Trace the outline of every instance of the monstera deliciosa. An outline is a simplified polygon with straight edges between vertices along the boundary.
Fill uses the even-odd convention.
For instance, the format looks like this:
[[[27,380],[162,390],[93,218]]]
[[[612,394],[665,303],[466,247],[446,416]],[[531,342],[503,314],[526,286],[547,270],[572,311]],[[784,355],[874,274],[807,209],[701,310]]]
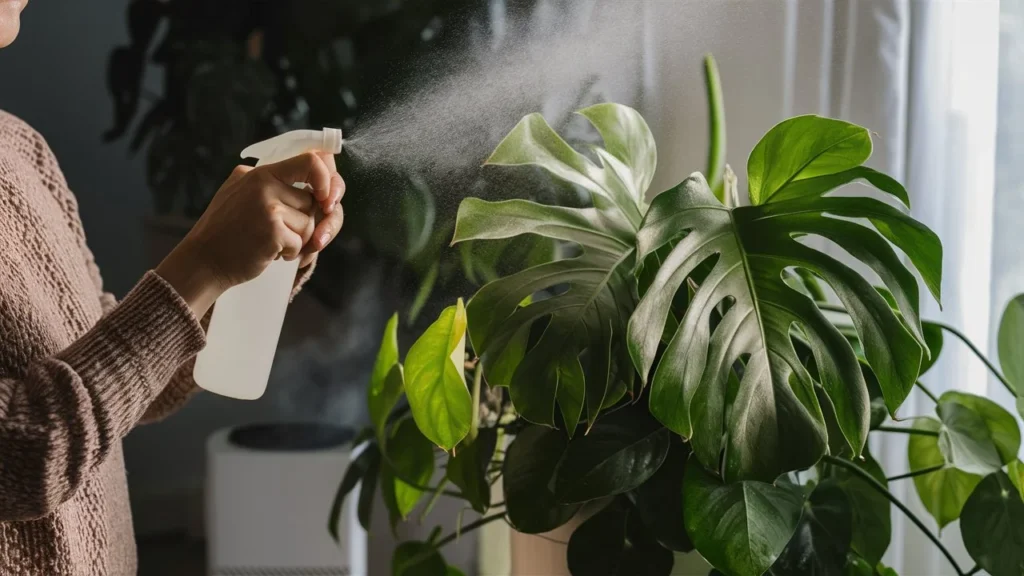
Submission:
[[[501,143],[486,163],[492,166],[535,166],[588,192],[594,207],[578,209],[544,205],[522,200],[490,202],[469,198],[460,207],[453,242],[502,239],[530,233],[578,245],[579,256],[536,266],[484,285],[468,303],[469,333],[474,348],[486,365],[514,365],[507,382],[515,408],[524,419],[540,424],[555,425],[555,404],[570,435],[582,418],[592,426],[602,408],[633,392],[634,371],[623,338],[637,297],[633,277],[635,238],[645,207],[644,196],[655,172],[656,154],[653,138],[644,120],[634,109],[612,104],[602,104],[579,111],[603,135],[605,147],[591,149],[599,164],[569,146],[538,114],[527,116]],[[557,287],[565,288],[542,299],[532,296]],[[535,325],[540,333],[535,343],[529,341]]]
[[[840,120],[804,115],[775,125],[753,149],[747,164],[748,204],[738,206],[735,177],[725,162],[723,101],[713,61],[704,62],[712,110],[708,175],[697,174],[646,202],[656,166],[656,148],[648,126],[635,110],[612,103],[580,110],[604,145],[576,150],[536,114],[525,117],[494,151],[485,168],[541,172],[590,198],[585,208],[467,198],[460,206],[453,242],[467,252],[526,235],[558,246],[561,257],[497,278],[443,312],[402,356],[392,317],[371,377],[368,405],[373,426],[360,436],[368,444],[343,478],[329,518],[337,523],[345,495],[362,480],[358,516],[366,523],[378,488],[393,524],[421,508],[421,521],[441,496],[462,499],[479,516],[445,536],[401,544],[394,553],[394,574],[443,576],[456,573],[437,551],[466,532],[501,519],[526,535],[552,531],[576,518],[580,522],[568,540],[567,565],[575,576],[624,575],[668,576],[678,555],[696,552],[720,574],[735,576],[830,574],[849,576],[895,576],[882,562],[891,542],[893,505],[932,541],[959,576],[985,570],[996,576],[1020,576],[1024,469],[1017,456],[1022,438],[1014,416],[990,399],[955,391],[934,395],[921,375],[936,364],[948,332],[978,351],[953,327],[919,318],[919,280],[938,300],[943,250],[936,235],[908,215],[909,195],[896,180],[865,166],[872,146],[868,130]],[[1006,376],[982,360],[1012,393],[1022,371],[1016,359],[1024,324],[1020,298],[1011,302],[1000,331],[999,349]],[[907,434],[909,472],[889,476],[866,450],[867,435]],[[978,566],[961,566],[934,532],[959,519],[966,549]],[[900,424],[893,416],[915,387],[935,404],[934,414]],[[920,519],[888,489],[898,481],[912,483],[930,518]]]
[[[868,131],[846,122],[807,115],[778,124],[756,145],[748,163],[750,206],[728,208],[715,198],[703,176],[697,173],[655,199],[637,235],[638,261],[674,242],[629,324],[629,346],[643,381],[647,380],[658,354],[664,328],[677,293],[706,261],[715,263],[702,279],[651,377],[650,411],[669,428],[692,441],[695,453],[706,467],[717,470],[724,449],[724,478],[772,480],[782,472],[812,466],[827,449],[826,418],[833,418],[852,454],[859,454],[868,434],[870,397],[853,348],[810,298],[790,286],[783,277],[788,269],[801,268],[828,283],[848,311],[890,411],[901,405],[917,379],[925,344],[918,314],[918,285],[889,242],[908,255],[938,299],[942,247],[936,235],[894,206],[873,198],[828,196],[838,186],[860,178],[877,185],[900,202],[908,202],[904,189],[890,178],[861,166],[872,150]],[[832,241],[880,276],[900,307],[898,315],[864,277],[845,263],[808,244],[820,238]],[[802,338],[813,353],[815,376],[800,362],[793,340]],[[729,384],[736,371],[738,386]]]

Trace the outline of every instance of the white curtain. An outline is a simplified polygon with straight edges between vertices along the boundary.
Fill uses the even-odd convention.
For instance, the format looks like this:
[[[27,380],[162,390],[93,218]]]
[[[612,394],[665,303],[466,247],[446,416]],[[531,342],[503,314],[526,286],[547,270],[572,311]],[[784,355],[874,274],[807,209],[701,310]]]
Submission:
[[[875,151],[870,164],[904,181],[911,195],[914,215],[938,233],[944,245],[942,309],[924,295],[923,316],[957,326],[983,350],[995,351],[994,337],[999,315],[1011,295],[1024,290],[1023,234],[1019,230],[1024,189],[1014,183],[1024,180],[1024,170],[1008,151],[1000,166],[1000,187],[995,187],[1000,8],[998,0],[734,0],[712,3],[647,0],[648,9],[653,12],[649,57],[654,73],[647,75],[646,115],[653,120],[661,161],[656,189],[663,189],[703,166],[707,122],[699,65],[700,53],[714,52],[721,68],[728,126],[729,161],[742,179],[747,153],[769,126],[794,114],[813,113],[842,118],[869,127],[875,134]],[[960,343],[947,336],[941,362],[924,379],[938,394],[951,388],[986,395],[1012,410],[1012,397],[990,378],[984,366]],[[955,574],[944,557],[898,510],[893,509],[893,539],[885,562],[904,576]],[[906,439],[898,436],[872,448],[890,475],[907,471]],[[1016,93],[1004,85],[999,150],[1009,150],[1017,131],[1024,133],[1024,120],[1015,132],[1005,117],[1016,96],[1024,96],[1024,69]],[[890,486],[933,530],[937,528],[917,498],[912,482],[904,479]],[[974,565],[963,549],[957,524],[943,530],[942,539],[966,571]],[[901,418],[933,414],[933,402],[915,392],[901,411]],[[1004,50],[1024,51],[1024,3],[1014,2],[1012,23],[1022,29],[1015,45],[1004,40]],[[1024,152],[1023,133],[1016,148]]]

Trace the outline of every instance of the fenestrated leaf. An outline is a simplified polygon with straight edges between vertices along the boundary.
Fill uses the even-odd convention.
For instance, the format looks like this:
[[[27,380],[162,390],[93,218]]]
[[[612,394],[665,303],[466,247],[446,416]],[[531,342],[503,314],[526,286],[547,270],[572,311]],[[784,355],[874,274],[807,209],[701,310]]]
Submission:
[[[823,485],[833,485],[843,490],[849,500],[852,517],[852,526],[850,548],[873,565],[879,562],[889,546],[891,537],[891,505],[888,499],[859,476],[842,467],[831,466],[828,475],[822,482]],[[888,482],[884,472],[866,450],[864,456],[865,460],[861,462],[854,462],[887,488]]]
[[[413,510],[423,494],[421,487],[426,486],[431,480],[434,470],[433,448],[430,442],[422,433],[414,421],[407,418],[396,426],[386,446],[386,456],[384,464],[394,488],[389,487],[384,491],[393,493],[394,512],[402,519],[406,519],[409,513]],[[386,501],[392,496],[385,496]]]
[[[572,148],[550,127],[541,115],[536,113],[524,117],[498,146],[487,161],[486,165],[509,166],[533,165],[544,169],[560,180],[579,186],[588,192],[597,208],[611,208],[620,213],[635,227],[641,219],[640,203],[644,190],[640,191],[640,198],[635,193],[636,185],[648,179],[647,172],[654,173],[650,162],[657,159],[644,156],[626,159],[641,163],[632,167],[607,148],[599,156],[603,164],[599,166]],[[579,111],[601,131],[608,147],[610,137],[613,141],[610,145],[622,154],[626,148],[638,153],[642,146],[654,150],[653,138],[646,124],[635,111],[617,104],[608,104]],[[595,118],[610,116],[601,109],[609,106],[615,109],[614,115],[626,120],[615,127],[610,122],[595,122]]]
[[[727,576],[760,576],[773,564],[795,532],[802,512],[803,500],[801,493],[792,486],[777,486],[757,481],[742,481],[724,484],[704,470],[696,458],[690,458],[684,480],[684,518],[687,532],[698,552],[716,568]]]
[[[1020,431],[1015,418],[996,403],[982,397],[948,390],[940,398],[936,410],[942,423],[938,440],[939,448],[948,463],[968,473],[984,475],[998,470],[1015,459],[1020,447],[1021,440]]]
[[[447,576],[447,565],[443,558],[434,546],[430,543],[417,541],[407,541],[398,545],[394,552],[392,560],[392,576]]]
[[[1018,398],[1018,411],[1024,417],[1024,294],[1019,294],[1008,303],[1001,318],[998,336],[998,352],[1003,374],[1016,390]]]
[[[491,489],[487,479],[486,473],[494,453],[497,439],[496,429],[491,428],[479,429],[478,437],[470,444],[459,449],[454,457],[450,458],[446,473],[448,479],[460,489],[464,497],[477,512],[482,513],[490,506]]]
[[[771,201],[773,196],[788,185],[812,178],[833,175],[858,167],[870,156],[872,148],[870,136],[866,129],[843,121],[810,115],[804,115],[788,119],[776,125],[759,141],[750,154],[747,166],[749,194],[752,205],[759,205]]]
[[[924,321],[922,324],[923,335],[930,355],[925,355],[922,359],[922,363],[919,374],[924,375],[937,361],[942,349],[944,340],[942,327],[932,322]]]
[[[910,203],[909,196],[905,188],[896,180],[885,174],[864,166],[860,166],[840,172],[802,180],[793,181],[786,185],[773,195],[769,201],[775,202],[808,196],[824,194],[842,186],[858,180],[865,180],[875,188],[894,196],[903,204],[909,207]]]
[[[419,338],[412,346],[406,358],[406,393],[415,423],[426,437],[446,451],[453,449],[469,432],[472,407],[471,397],[463,375],[463,367],[465,359],[466,311],[460,298],[455,306],[447,307],[439,317]]]
[[[569,540],[567,552],[568,567],[573,576],[667,576],[672,572],[673,560],[672,553],[658,544],[633,510],[620,501],[615,501],[587,520],[575,530]]]
[[[619,410],[604,418],[585,435],[570,442],[555,477],[554,492],[560,502],[580,503],[626,492],[643,484],[660,468],[670,450],[670,432],[651,417],[643,406],[637,405]]]
[[[672,445],[665,461],[656,473],[633,491],[635,507],[643,521],[661,545],[676,552],[689,552],[693,550],[693,545],[686,533],[683,516],[683,479],[690,450],[686,444],[677,442]]]
[[[999,471],[988,476],[980,482],[964,506],[961,518],[961,530],[965,547],[975,562],[992,576],[1020,576],[1024,571],[1024,501],[1005,473]]]
[[[564,505],[558,502],[549,487],[559,463],[566,449],[567,441],[564,433],[539,426],[530,426],[519,433],[508,448],[503,465],[503,483],[507,513],[510,522],[520,532],[532,534],[547,532],[567,523],[580,510],[580,505]]]
[[[533,165],[543,168],[562,181],[575,184],[590,192],[594,208],[576,209],[545,206],[521,200],[491,203],[467,198],[460,207],[453,242],[508,238],[523,234],[535,234],[557,240],[576,243],[583,249],[580,256],[535,266],[487,284],[477,292],[468,305],[470,337],[475,351],[488,363],[516,365],[510,379],[506,370],[499,372],[499,383],[508,382],[514,407],[527,421],[555,426],[555,405],[563,396],[569,407],[562,406],[563,418],[572,423],[580,397],[586,400],[580,409],[591,426],[613,390],[632,390],[633,369],[621,337],[636,300],[632,275],[635,232],[641,217],[642,198],[654,168],[654,144],[646,125],[635,111],[618,105],[601,105],[581,111],[601,132],[607,148],[594,150],[602,163],[600,167],[565,143],[538,114],[527,117],[509,134],[487,162],[492,165]],[[537,342],[515,363],[534,324],[547,322]],[[568,289],[522,304],[525,298],[561,287]],[[573,364],[582,357],[587,361],[582,379]],[[580,386],[566,394],[558,391],[562,385]],[[559,379],[559,369],[573,377]]]
[[[373,454],[378,454],[376,447],[368,446],[350,463],[339,485],[330,509],[328,524],[328,530],[333,539],[338,543],[338,527],[345,498],[358,484],[364,477],[371,464]]]
[[[853,518],[852,504],[845,491],[835,484],[824,483],[818,485],[810,495],[795,533],[769,572],[774,576],[840,575],[847,562],[847,554],[850,548]]]
[[[644,381],[652,369],[673,297],[700,263],[714,259],[715,267],[699,287],[652,377],[651,411],[672,430],[692,440],[695,452],[707,468],[714,468],[724,448],[726,479],[773,479],[783,472],[808,467],[817,461],[826,447],[825,421],[809,374],[798,359],[791,339],[796,326],[813,353],[819,381],[834,407],[837,424],[853,454],[860,453],[869,427],[868,392],[851,345],[808,296],[786,285],[784,270],[803,267],[830,285],[847,309],[890,411],[899,407],[917,380],[924,341],[918,320],[918,282],[886,239],[900,247],[926,278],[937,278],[941,269],[941,245],[933,233],[892,206],[871,198],[810,195],[728,210],[712,196],[702,176],[696,173],[677,187],[656,197],[637,236],[638,262],[672,241],[677,241],[628,324],[630,351]],[[900,318],[862,275],[837,260],[796,240],[803,235],[820,236],[835,242],[881,277],[899,305]],[[769,133],[758,147],[768,159],[787,155],[771,147],[783,143],[797,151],[815,149],[824,133],[837,128],[835,122],[815,117],[798,123],[810,142],[793,141],[795,132],[782,137]],[[793,172],[790,176],[811,177],[864,158],[858,153],[845,160],[836,155],[845,147],[830,148],[825,158],[801,160],[811,172]],[[789,181],[769,165],[760,188],[768,197]],[[727,394],[727,378],[736,360],[749,354],[740,388]],[[730,307],[713,330],[711,315],[724,302]],[[842,133],[867,135],[862,128],[854,127]],[[848,220],[867,219],[874,228]]]
[[[913,477],[916,490],[924,506],[935,519],[941,528],[960,517],[961,511],[968,497],[981,480],[981,476],[965,472],[950,466],[933,472]],[[911,473],[941,465],[948,464],[939,447],[938,436],[914,434],[910,436],[908,444],[908,459]],[[942,426],[940,422],[932,418],[917,418],[912,425],[914,429],[938,433]]]

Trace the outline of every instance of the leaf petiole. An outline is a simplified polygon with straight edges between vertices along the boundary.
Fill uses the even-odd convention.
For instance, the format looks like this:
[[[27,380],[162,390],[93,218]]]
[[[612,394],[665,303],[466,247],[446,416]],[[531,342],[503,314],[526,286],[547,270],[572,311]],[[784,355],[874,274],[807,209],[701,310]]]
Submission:
[[[903,479],[911,478],[928,474],[941,470],[945,467],[945,464],[940,464],[934,466],[918,470],[895,476],[886,479],[890,482]]]
[[[938,437],[938,432],[927,430],[909,428],[905,428],[885,426],[880,426],[874,430],[878,431],[894,433],[900,433],[914,435],[920,435]]]

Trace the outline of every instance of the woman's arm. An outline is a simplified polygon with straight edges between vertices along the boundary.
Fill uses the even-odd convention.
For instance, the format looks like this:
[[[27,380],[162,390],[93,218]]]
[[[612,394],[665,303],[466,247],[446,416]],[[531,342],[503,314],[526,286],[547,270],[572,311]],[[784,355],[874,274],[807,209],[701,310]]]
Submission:
[[[0,379],[0,522],[41,517],[69,498],[90,472],[97,467],[138,421],[179,366],[199,352],[205,343],[205,333],[188,305],[167,282],[152,272],[146,274],[128,296],[108,313],[91,330],[60,353],[31,364],[22,377]]]

